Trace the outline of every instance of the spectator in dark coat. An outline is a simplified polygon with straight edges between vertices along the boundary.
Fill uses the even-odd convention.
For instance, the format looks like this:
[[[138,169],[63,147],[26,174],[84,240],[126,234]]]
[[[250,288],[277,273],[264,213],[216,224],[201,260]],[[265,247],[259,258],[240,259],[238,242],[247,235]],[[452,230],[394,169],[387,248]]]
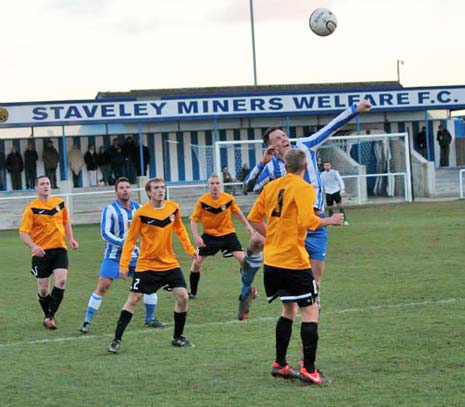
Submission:
[[[25,172],[26,180],[26,185],[27,189],[35,189],[35,182],[37,175],[37,167],[38,155],[34,147],[34,143],[29,143],[27,148],[24,154]]]
[[[111,169],[113,173],[114,179],[118,179],[124,175],[125,155],[124,157],[121,146],[119,144],[118,139],[114,139],[112,146],[108,149],[107,153],[110,163]]]
[[[5,190],[6,188],[6,159],[5,155],[3,151],[0,151],[0,190]]]
[[[19,153],[14,145],[11,149],[11,153],[7,155],[6,162],[6,167],[11,177],[12,190],[22,190],[22,185],[21,174],[23,170],[23,160],[20,153]]]
[[[103,146],[99,147],[99,150],[96,156],[96,162],[102,174],[102,179],[99,181],[103,181],[105,185],[111,185],[112,183],[112,171],[108,155]]]
[[[417,135],[416,141],[419,151],[420,154],[425,158],[427,158],[427,144],[426,139],[427,135],[426,132],[426,128],[424,125],[421,130]]]
[[[437,140],[439,144],[440,148],[440,166],[449,167],[449,156],[450,146],[452,139],[450,132],[445,128],[440,125],[439,124],[437,134]]]
[[[84,155],[84,159],[88,173],[89,177],[89,185],[92,186],[96,186],[97,184],[97,170],[98,168],[96,156],[95,147],[94,145],[89,145],[88,150]]]
[[[52,188],[57,188],[56,172],[59,160],[59,156],[58,152],[54,146],[52,140],[48,140],[47,145],[44,150],[42,156],[44,163],[45,175],[49,178]]]
[[[136,182],[136,175],[138,174],[137,163],[140,167],[139,151],[132,137],[133,136],[128,136],[125,142],[122,147],[123,153],[125,160],[126,173],[129,180],[132,185]]]

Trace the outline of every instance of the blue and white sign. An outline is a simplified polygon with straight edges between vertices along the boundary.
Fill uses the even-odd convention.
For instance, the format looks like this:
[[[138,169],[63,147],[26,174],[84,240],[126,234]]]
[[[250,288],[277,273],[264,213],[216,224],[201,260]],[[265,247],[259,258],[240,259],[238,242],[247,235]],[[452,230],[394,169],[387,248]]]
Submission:
[[[88,101],[0,104],[0,108],[3,113],[0,118],[0,128],[7,127],[78,124],[136,122],[217,118],[304,114],[311,115],[338,112],[364,99],[369,99],[375,112],[442,109],[465,109],[465,86],[444,87],[408,88],[389,90],[372,90],[337,92],[333,91],[321,92],[258,94],[176,98],[168,97],[155,100],[110,100]]]

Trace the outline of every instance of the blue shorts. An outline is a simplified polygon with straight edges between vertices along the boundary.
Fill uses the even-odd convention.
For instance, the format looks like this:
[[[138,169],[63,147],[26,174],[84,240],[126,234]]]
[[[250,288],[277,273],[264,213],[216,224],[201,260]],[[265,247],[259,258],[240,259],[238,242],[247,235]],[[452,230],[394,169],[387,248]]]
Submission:
[[[323,227],[315,230],[316,231],[308,231],[307,236],[305,240],[305,246],[308,253],[309,253],[310,259],[325,261],[326,257],[327,244],[328,240],[328,234],[327,227]],[[316,215],[321,218],[325,217],[324,213]]]
[[[119,273],[119,261],[114,260],[110,259],[104,259],[101,264],[101,266],[99,272],[99,276],[111,279],[118,279],[120,278]],[[133,265],[131,264],[129,268],[129,273],[128,275],[132,277],[134,273],[135,269],[135,264]]]

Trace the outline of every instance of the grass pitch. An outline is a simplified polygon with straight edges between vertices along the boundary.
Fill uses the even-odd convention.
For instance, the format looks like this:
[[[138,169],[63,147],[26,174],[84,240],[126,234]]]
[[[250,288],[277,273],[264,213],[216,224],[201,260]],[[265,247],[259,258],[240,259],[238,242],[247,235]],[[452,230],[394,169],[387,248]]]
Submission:
[[[104,300],[87,337],[78,333],[77,329],[84,316],[88,299],[95,286],[103,249],[97,225],[75,226],[75,234],[80,243],[79,251],[70,253],[70,274],[64,301],[57,315],[58,331],[47,331],[41,326],[42,316],[37,300],[35,280],[29,272],[30,264],[29,251],[20,241],[16,231],[0,231],[0,251],[2,262],[0,329],[0,406],[20,406],[233,406],[313,405],[324,406],[463,406],[465,374],[465,277],[464,272],[465,202],[457,201],[445,203],[424,203],[354,208],[348,210],[351,227],[330,228],[327,268],[322,285],[322,314],[317,365],[334,381],[332,385],[319,388],[273,378],[269,371],[274,357],[274,327],[280,308],[278,301],[269,306],[265,301],[261,271],[256,278],[261,296],[254,302],[250,319],[243,322],[236,321],[240,276],[235,261],[217,256],[206,260],[199,288],[199,298],[191,302],[185,333],[195,344],[195,348],[175,348],[171,346],[173,302],[169,292],[159,291],[158,317],[168,325],[163,331],[143,328],[143,304],[139,307],[125,334],[120,355],[109,354],[105,349],[112,337],[120,310],[127,296],[129,281],[116,282]],[[288,355],[289,364],[296,365],[299,357],[299,327],[296,323]],[[190,262],[177,243],[180,260],[187,279]],[[246,241],[242,227],[238,225],[238,232],[244,246]]]

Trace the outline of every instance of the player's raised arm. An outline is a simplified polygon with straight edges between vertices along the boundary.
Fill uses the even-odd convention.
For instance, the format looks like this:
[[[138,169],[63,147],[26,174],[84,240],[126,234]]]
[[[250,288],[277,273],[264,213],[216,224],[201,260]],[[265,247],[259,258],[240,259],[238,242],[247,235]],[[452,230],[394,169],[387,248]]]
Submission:
[[[310,136],[297,139],[297,146],[300,148],[306,147],[306,148],[314,150],[318,148],[332,135],[356,116],[360,113],[367,112],[371,109],[371,105],[368,100],[364,100],[355,106],[355,104],[341,113],[322,128]]]
[[[263,156],[261,161],[257,163],[253,169],[249,173],[245,179],[243,183],[245,192],[248,192],[261,189],[270,179],[270,173],[267,164],[272,160],[274,153],[275,155],[276,147],[273,145],[269,145],[266,149]]]

